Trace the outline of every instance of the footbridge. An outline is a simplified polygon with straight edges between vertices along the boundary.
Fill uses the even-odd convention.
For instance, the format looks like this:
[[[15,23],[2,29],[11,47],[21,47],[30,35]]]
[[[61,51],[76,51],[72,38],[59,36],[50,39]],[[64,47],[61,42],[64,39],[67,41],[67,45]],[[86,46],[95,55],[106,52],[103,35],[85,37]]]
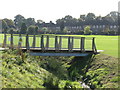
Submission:
[[[97,50],[95,42],[95,37],[84,37],[70,36],[54,35],[35,35],[21,34],[17,35],[19,34],[14,35],[16,34],[4,34],[4,37],[2,47],[3,50],[8,49],[19,49],[23,51],[26,51],[30,53],[30,55],[37,56],[86,56],[90,54],[97,54],[101,51],[99,50]]]

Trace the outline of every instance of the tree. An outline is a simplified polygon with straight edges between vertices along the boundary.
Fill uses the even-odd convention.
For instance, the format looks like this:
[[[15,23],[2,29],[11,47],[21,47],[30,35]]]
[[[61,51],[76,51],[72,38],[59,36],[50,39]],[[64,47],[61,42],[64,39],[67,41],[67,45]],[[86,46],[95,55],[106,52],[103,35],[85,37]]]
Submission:
[[[39,27],[37,25],[35,28],[35,34],[39,33],[38,32]]]
[[[113,18],[116,23],[118,20],[118,12],[117,11],[113,11],[111,12],[110,12],[109,16]]]
[[[1,32],[7,33],[7,30],[9,27],[4,19],[3,21],[2,19],[2,29],[3,31]]]
[[[65,27],[63,31],[64,33],[68,33],[69,32],[69,28],[67,27]]]
[[[60,26],[64,24],[64,26],[73,26],[77,25],[78,20],[77,19],[72,17],[73,16],[67,15],[63,18],[62,19],[58,19],[56,22],[58,26],[59,25]],[[63,23],[63,21],[64,21],[64,22]],[[61,30],[62,30],[62,29],[61,28]]]
[[[84,29],[84,33],[85,35],[89,35],[93,32],[90,30],[90,26],[86,26]]]
[[[60,24],[60,30],[63,32],[65,25],[64,27],[64,22],[63,20]]]
[[[48,28],[47,27],[43,27],[42,30],[42,32],[46,33],[47,31],[48,33]]]
[[[4,18],[6,19],[3,19],[7,24],[9,27],[10,28],[15,28],[14,22],[10,19]]]
[[[22,23],[25,23],[25,18],[21,15],[19,14],[14,17],[15,18],[14,21],[15,25],[19,30],[21,27]]]
[[[22,34],[25,34],[27,30],[27,27],[25,23],[22,23],[20,30],[21,35]]]
[[[94,17],[96,17],[94,13],[88,13],[86,17],[86,20],[92,20],[96,18]]]
[[[80,17],[84,22],[86,18],[86,16],[84,15],[80,15]]]
[[[8,31],[9,34],[13,34],[14,32],[14,28],[10,28]]]
[[[38,21],[37,19],[37,23],[41,24],[45,21],[39,19]]]
[[[88,13],[85,20],[85,24],[91,25],[92,23],[93,25],[96,17],[94,13]]]
[[[101,32],[105,35],[109,35],[110,29],[109,31],[109,26],[106,26],[104,30]]]
[[[26,25],[29,27],[31,25],[35,25],[36,23],[34,18],[27,18],[25,21]]]
[[[32,25],[28,27],[27,32],[29,34],[33,34],[31,35],[36,34],[36,30],[39,29],[34,25]]]
[[[114,23],[115,22],[114,18],[109,16],[105,16],[104,20],[108,22],[109,25]]]

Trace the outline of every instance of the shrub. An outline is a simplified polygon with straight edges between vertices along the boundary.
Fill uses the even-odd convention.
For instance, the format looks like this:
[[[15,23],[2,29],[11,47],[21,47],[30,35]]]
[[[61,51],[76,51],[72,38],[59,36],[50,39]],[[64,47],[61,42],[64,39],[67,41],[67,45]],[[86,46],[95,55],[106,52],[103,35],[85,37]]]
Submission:
[[[89,35],[93,33],[92,32],[90,29],[90,26],[86,26],[84,29],[84,33],[85,35]]]

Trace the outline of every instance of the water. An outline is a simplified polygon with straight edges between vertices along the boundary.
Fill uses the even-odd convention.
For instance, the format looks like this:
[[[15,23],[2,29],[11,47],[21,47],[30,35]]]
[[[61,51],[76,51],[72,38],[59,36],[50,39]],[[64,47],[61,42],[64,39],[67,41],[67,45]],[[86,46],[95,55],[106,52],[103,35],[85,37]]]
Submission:
[[[90,87],[83,82],[81,81],[78,82],[81,84],[82,88],[88,88],[86,89],[91,90]]]

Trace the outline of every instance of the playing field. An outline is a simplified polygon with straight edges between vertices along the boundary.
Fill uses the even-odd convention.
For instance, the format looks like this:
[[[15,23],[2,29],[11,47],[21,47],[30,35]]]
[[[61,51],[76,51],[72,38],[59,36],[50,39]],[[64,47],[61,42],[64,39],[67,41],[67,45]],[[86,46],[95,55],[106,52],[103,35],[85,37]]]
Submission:
[[[83,37],[96,37],[95,41],[96,43],[97,50],[103,50],[105,51],[101,53],[103,53],[114,57],[118,57],[118,36],[111,36],[97,35],[63,35],[66,36]],[[85,43],[85,47],[87,48],[91,48],[92,42],[91,44],[91,40],[87,39],[89,40],[86,39]],[[75,39],[74,42],[74,48],[79,48],[80,42],[80,40],[79,39]],[[63,38],[63,40],[62,47],[67,48],[68,44],[67,42],[68,42],[66,38]],[[39,47],[40,45],[40,39],[38,36],[36,39],[37,43],[36,41],[36,46]],[[54,42],[54,39],[52,38],[50,38],[50,47],[54,47],[54,43],[51,42]],[[16,36],[15,35],[14,40],[15,42],[13,43],[17,45],[18,43],[18,38],[20,37]],[[0,43],[4,43],[3,42],[4,35],[2,34],[0,34]],[[29,39],[30,46],[32,46],[32,42],[33,40],[31,36]],[[25,37],[23,37],[22,40],[22,45],[25,46]],[[7,39],[7,44],[11,43],[10,42],[9,39],[10,35]],[[62,36],[61,34],[60,36]]]

